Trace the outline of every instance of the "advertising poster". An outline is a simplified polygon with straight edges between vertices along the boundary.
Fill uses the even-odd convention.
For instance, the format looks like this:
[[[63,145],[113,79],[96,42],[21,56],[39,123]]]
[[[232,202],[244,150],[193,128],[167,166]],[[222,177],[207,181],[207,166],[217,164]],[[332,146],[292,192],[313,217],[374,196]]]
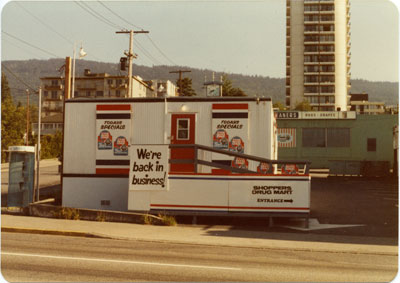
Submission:
[[[246,153],[246,147],[248,144],[248,104],[232,104],[213,104],[212,109],[212,127],[213,147],[216,149],[226,150],[239,153]],[[217,162],[228,166],[232,166],[238,168],[247,168],[248,164],[247,160],[240,158],[236,158],[226,155],[215,153],[213,153],[212,158],[213,162]]]
[[[131,153],[130,154],[131,159],[130,163],[129,184],[129,190],[168,190],[169,145],[132,145],[130,149]]]
[[[277,136],[278,146],[280,148],[291,148],[296,147],[296,129],[294,128],[278,128]]]
[[[131,134],[131,105],[103,104],[96,106],[96,174],[128,174],[130,158],[129,153],[129,141]]]

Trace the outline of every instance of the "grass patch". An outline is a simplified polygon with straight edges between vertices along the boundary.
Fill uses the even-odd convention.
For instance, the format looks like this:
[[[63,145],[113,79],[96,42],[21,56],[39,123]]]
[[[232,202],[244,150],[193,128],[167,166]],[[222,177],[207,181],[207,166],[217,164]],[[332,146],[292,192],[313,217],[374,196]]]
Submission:
[[[147,215],[143,215],[142,218],[144,224],[149,225],[155,224],[152,215],[146,214]]]
[[[177,225],[177,221],[176,221],[175,217],[168,215],[159,214],[159,215],[157,216],[161,218],[163,223],[165,224],[163,225],[170,226],[175,226]]]
[[[97,212],[96,219],[96,221],[101,222],[105,222],[106,220],[106,214],[104,212],[100,211],[101,212]]]
[[[81,219],[80,218],[79,210],[78,210],[74,208],[62,207],[63,208],[58,208],[57,210],[53,212],[54,217],[61,219],[77,220]]]

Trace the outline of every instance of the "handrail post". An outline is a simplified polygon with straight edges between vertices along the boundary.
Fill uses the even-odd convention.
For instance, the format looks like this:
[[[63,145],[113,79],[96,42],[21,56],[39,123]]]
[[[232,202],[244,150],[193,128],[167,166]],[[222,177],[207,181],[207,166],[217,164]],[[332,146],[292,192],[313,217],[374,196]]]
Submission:
[[[198,169],[197,170],[198,162],[198,147],[195,143],[194,145],[194,173],[197,173]]]

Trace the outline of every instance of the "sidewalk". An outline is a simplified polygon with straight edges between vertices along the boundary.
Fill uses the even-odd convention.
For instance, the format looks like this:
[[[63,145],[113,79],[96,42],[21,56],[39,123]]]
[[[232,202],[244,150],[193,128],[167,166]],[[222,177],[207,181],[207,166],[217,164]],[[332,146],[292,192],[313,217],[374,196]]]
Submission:
[[[253,231],[233,229],[229,226],[159,226],[123,223],[57,219],[11,215],[1,215],[1,222],[2,232],[18,232],[63,235],[68,236],[101,237],[108,238],[132,240],[176,243],[183,244],[224,246],[282,250],[311,251],[351,253],[397,255],[398,247],[391,244],[394,240],[383,238],[327,235],[296,233],[280,233],[264,231]],[[370,244],[377,242],[381,244]]]

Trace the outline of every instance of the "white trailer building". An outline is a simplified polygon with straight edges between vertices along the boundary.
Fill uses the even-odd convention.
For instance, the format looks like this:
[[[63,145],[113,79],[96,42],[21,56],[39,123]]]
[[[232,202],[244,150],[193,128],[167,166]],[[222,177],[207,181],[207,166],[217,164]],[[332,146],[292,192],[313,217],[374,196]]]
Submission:
[[[65,119],[62,184],[62,206],[80,208],[103,209],[123,211],[163,211],[174,213],[288,213],[308,216],[310,209],[310,180],[306,162],[278,162],[277,156],[276,123],[270,98],[214,98],[170,97],[166,98],[136,98],[112,100],[70,100],[65,103]],[[277,174],[278,165],[282,165],[283,174]]]

